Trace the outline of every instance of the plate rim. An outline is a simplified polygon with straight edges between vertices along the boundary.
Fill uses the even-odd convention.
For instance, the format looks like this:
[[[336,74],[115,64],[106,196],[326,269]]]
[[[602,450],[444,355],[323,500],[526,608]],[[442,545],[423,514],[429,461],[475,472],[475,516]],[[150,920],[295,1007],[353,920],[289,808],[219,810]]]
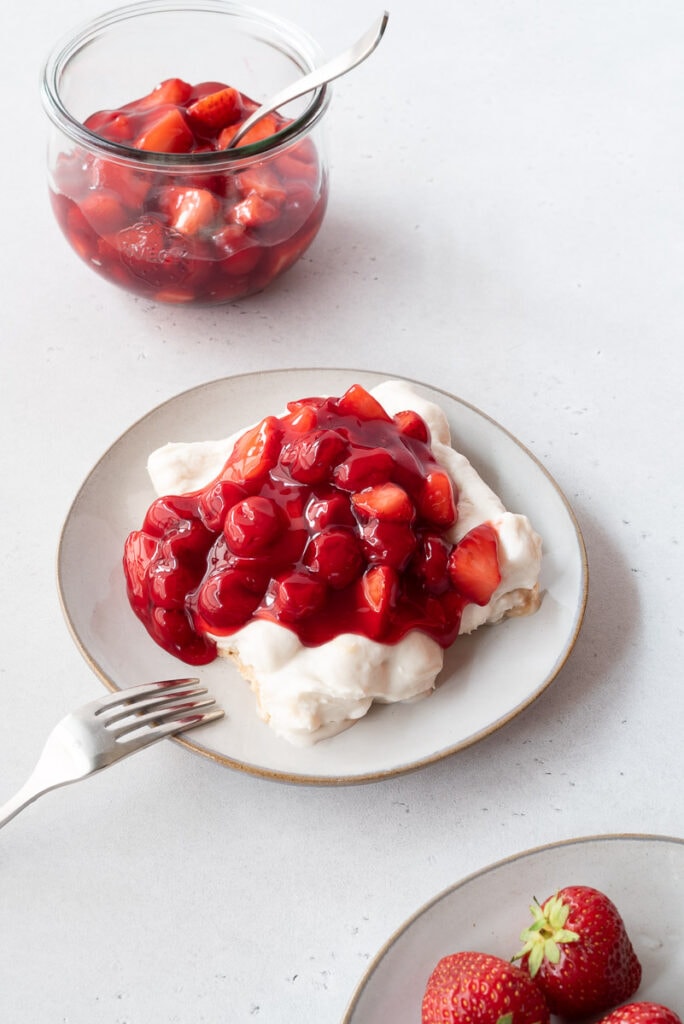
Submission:
[[[580,558],[580,591],[572,631],[553,668],[538,686],[519,704],[494,721],[465,739],[419,759],[383,770],[367,772],[357,775],[337,775],[323,776],[297,773],[250,764],[206,747],[191,738],[192,732],[171,737],[172,741],[187,750],[227,767],[256,777],[282,782],[321,787],[359,784],[382,781],[425,768],[465,750],[490,736],[521,714],[551,686],[567,662],[576,644],[586,613],[589,585],[589,570],[586,546],[576,514],[564,492],[550,472],[529,448],[497,420],[474,404],[443,388],[405,375],[357,367],[310,367],[273,368],[226,375],[201,382],[163,399],[132,422],[114,438],[87,472],[68,507],[60,530],[56,554],[56,580],[59,604],[69,632],[77,649],[97,678],[110,692],[121,690],[99,665],[82,640],[67,606],[62,585],[62,564],[67,532],[72,516],[89,485],[111,453],[124,439],[171,404],[213,387],[250,378],[295,376],[304,373],[371,375],[381,380],[398,380],[440,395],[487,421],[516,445],[544,476],[560,500],[571,523]]]
[[[471,872],[442,889],[420,906],[393,931],[372,958],[350,997],[340,1024],[353,1024],[352,1015],[358,1007],[361,998],[375,972],[388,954],[414,923],[440,902],[474,881],[483,878],[497,870],[548,852],[564,848],[578,847],[592,843],[606,843],[628,841],[684,846],[684,838],[666,834],[631,832],[598,833],[552,841],[528,848],[508,855]]]

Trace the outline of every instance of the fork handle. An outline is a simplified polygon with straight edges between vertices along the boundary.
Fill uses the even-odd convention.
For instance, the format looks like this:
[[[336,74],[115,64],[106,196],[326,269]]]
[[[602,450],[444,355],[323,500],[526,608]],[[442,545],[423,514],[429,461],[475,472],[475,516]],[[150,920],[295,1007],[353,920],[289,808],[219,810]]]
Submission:
[[[0,829],[22,810],[50,788],[37,785],[34,776],[31,776],[14,796],[0,807]]]

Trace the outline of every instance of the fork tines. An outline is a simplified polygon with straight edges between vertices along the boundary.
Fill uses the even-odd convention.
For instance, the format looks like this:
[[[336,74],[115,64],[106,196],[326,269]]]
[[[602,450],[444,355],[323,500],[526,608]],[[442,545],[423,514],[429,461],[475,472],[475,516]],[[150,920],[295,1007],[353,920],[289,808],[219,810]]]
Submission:
[[[216,702],[197,678],[184,678],[148,683],[118,691],[98,703],[96,714],[103,716],[103,725],[117,740],[136,732],[148,735],[168,735],[223,717],[223,711],[216,707]]]

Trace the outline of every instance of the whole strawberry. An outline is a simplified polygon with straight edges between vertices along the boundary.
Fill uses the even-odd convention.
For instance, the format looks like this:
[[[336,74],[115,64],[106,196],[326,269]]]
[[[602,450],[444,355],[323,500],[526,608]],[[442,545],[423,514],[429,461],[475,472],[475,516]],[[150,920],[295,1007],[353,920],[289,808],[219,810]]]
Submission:
[[[633,995],[640,983],[642,970],[618,910],[607,896],[595,889],[585,886],[570,886],[560,890],[541,905],[536,903],[530,908],[534,918],[534,923],[520,935],[524,945],[513,960],[521,959],[521,967],[529,973],[543,994],[552,1013],[568,1017],[575,1017],[603,1012],[626,1000]]]
[[[680,1017],[671,1010],[664,1006],[650,1002],[637,1002],[623,1005],[602,1018],[599,1024],[682,1024]]]
[[[509,962],[488,954],[476,952],[460,952],[445,957],[438,963],[428,981],[422,1002],[422,1024],[549,1024],[550,1016],[540,991],[525,972]]]

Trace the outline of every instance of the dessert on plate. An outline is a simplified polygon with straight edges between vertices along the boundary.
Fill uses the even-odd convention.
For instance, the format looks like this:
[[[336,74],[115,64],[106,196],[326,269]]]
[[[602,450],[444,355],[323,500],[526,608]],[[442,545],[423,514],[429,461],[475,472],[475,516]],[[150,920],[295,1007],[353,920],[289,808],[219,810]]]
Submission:
[[[150,455],[147,468],[158,498],[149,508],[142,525],[125,542],[124,567],[131,606],[159,646],[190,664],[204,664],[219,656],[230,657],[255,691],[258,713],[283,738],[301,745],[333,735],[360,719],[373,704],[415,700],[433,692],[446,650],[460,635],[511,616],[531,614],[540,604],[541,541],[526,516],[508,511],[468,461],[452,447],[449,425],[443,411],[403,381],[388,381],[369,391],[355,383],[340,397],[321,396],[289,402],[287,410],[223,440],[167,444]]]

